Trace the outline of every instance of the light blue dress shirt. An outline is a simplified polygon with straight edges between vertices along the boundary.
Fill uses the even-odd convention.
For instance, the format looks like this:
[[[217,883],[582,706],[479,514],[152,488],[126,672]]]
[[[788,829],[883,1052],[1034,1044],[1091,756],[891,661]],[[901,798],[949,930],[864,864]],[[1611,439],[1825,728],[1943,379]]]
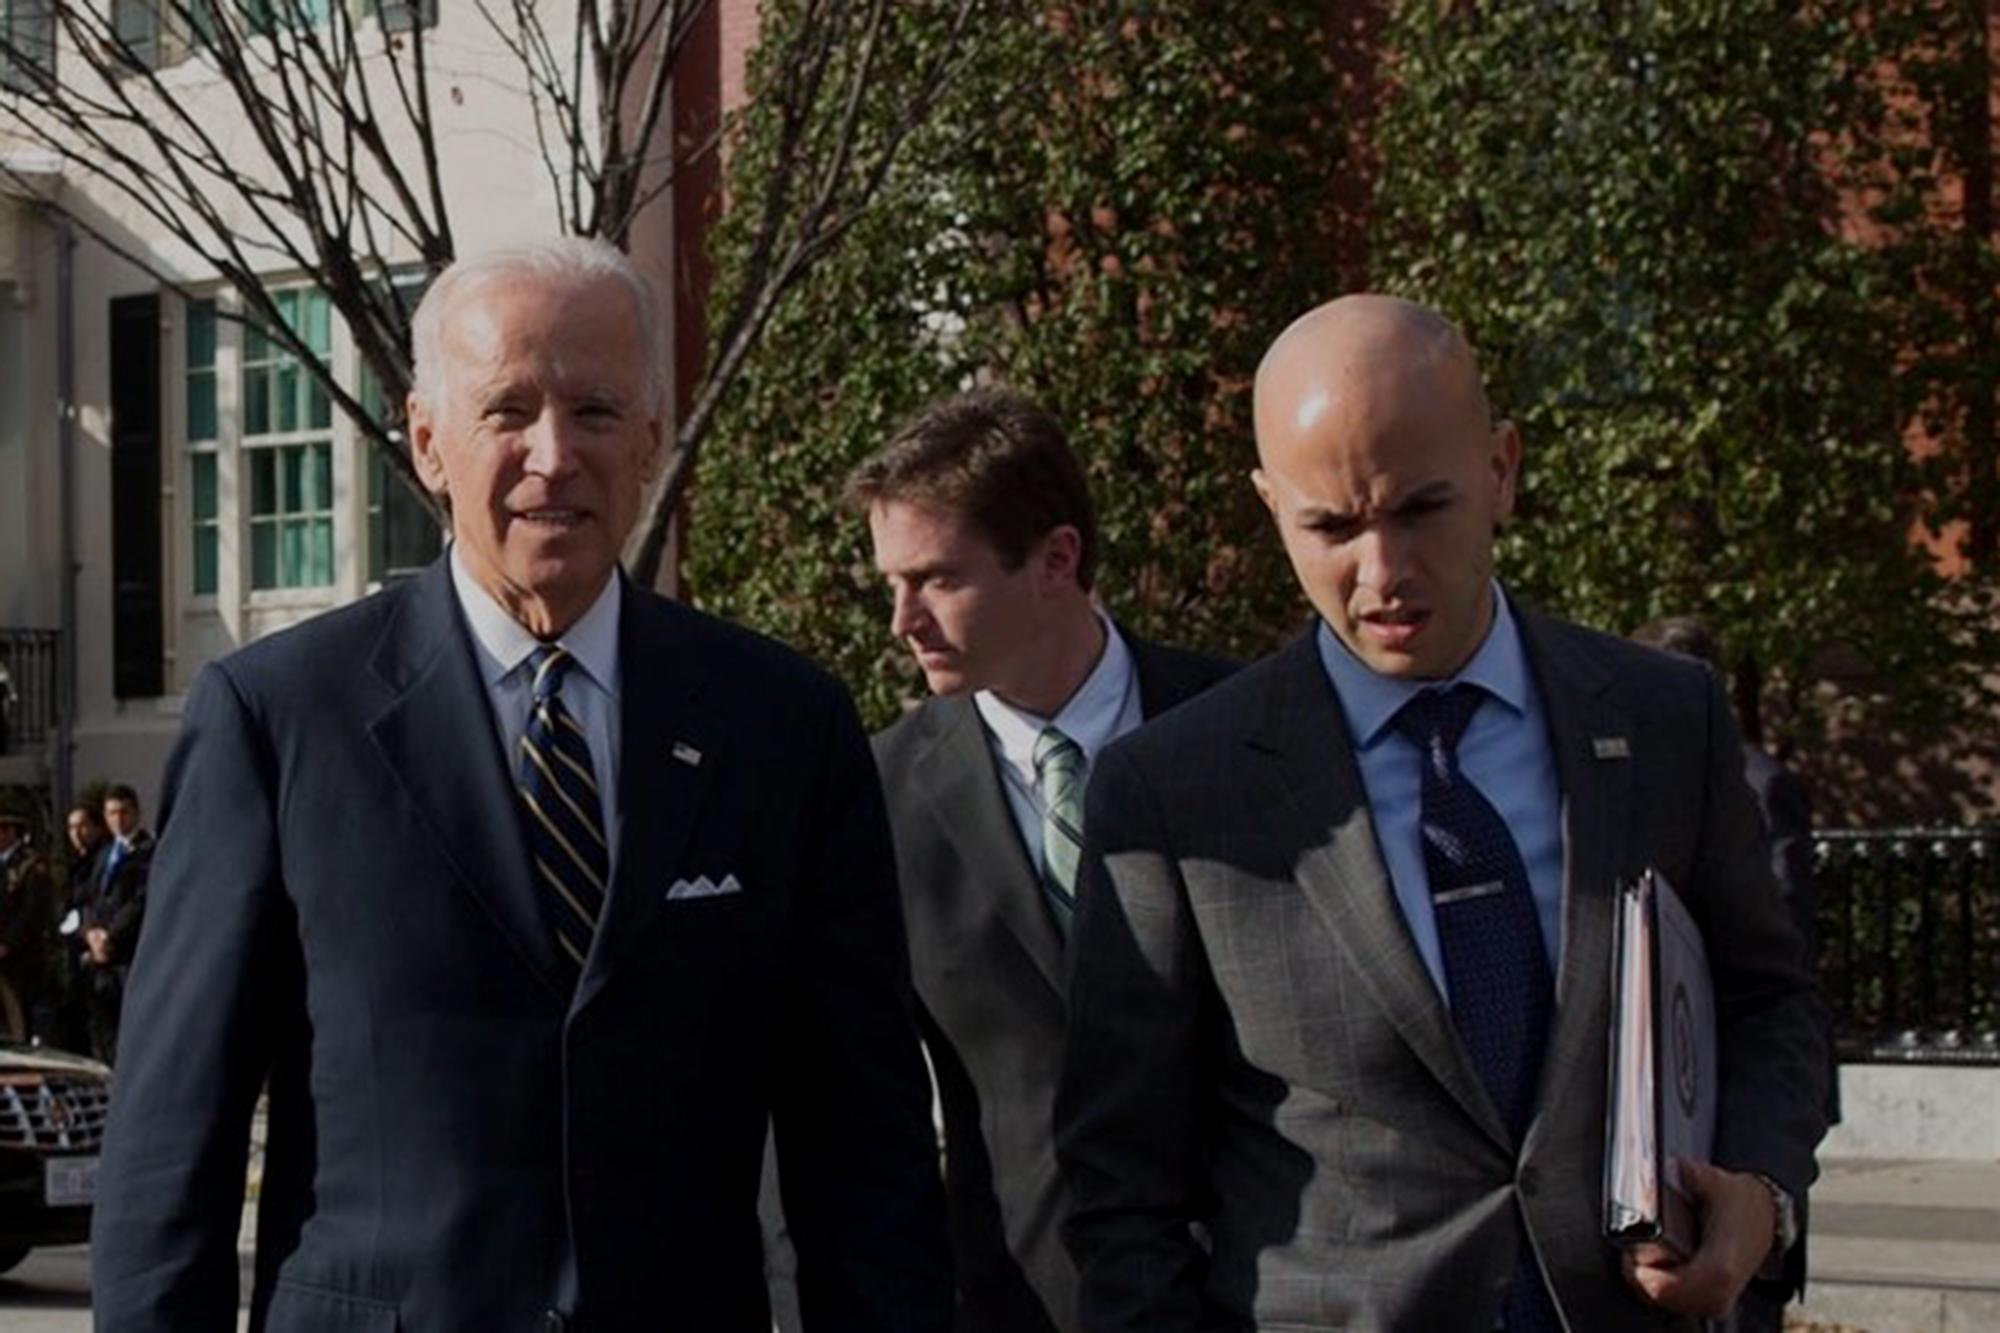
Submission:
[[[1457,748],[1460,768],[1498,812],[1514,838],[1525,866],[1553,975],[1560,952],[1563,855],[1562,804],[1544,705],[1528,665],[1517,624],[1506,597],[1495,583],[1495,617],[1485,640],[1464,668],[1449,681],[1410,681],[1381,676],[1360,662],[1323,621],[1318,628],[1318,648],[1351,736],[1379,845],[1416,948],[1447,1004],[1450,998],[1421,845],[1421,752],[1390,724],[1404,703],[1422,690],[1464,682],[1480,686],[1490,695],[1473,717]]]

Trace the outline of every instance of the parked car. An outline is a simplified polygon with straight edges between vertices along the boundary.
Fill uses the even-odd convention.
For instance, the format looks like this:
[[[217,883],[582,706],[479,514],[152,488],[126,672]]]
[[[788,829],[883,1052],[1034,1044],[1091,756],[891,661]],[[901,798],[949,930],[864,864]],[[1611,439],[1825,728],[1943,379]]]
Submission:
[[[18,1265],[34,1247],[81,1243],[87,1239],[102,1136],[109,1104],[110,1070],[99,1062],[51,1049],[0,1041],[0,1274]]]

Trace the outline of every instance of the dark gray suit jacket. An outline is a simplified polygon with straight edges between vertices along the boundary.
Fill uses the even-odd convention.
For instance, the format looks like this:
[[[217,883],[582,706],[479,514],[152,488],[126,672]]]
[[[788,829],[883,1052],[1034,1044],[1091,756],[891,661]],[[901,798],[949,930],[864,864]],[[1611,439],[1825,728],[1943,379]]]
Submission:
[[[578,1332],[663,1328],[769,1333],[755,1201],[767,1122],[775,1126],[810,1329],[940,1331],[949,1325],[948,1254],[886,824],[864,735],[841,687],[780,646],[627,585],[622,592],[620,846],[605,912],[579,986],[568,985],[544,919],[489,706],[443,560],[419,579],[250,646],[202,672],[169,765],[147,925],[133,972],[93,1233],[93,1298],[102,1333],[224,1329],[234,1325],[246,1134],[260,1087],[270,1086],[251,1327],[279,1333],[515,1333],[563,1327],[543,1312],[563,1305]],[[739,892],[669,897],[676,882],[730,875]],[[564,1253],[574,1254],[575,1301],[563,1289]]]
[[[1084,1326],[1092,1333],[1262,1329],[1488,1333],[1526,1235],[1573,1333],[1693,1327],[1640,1303],[1600,1233],[1613,887],[1650,863],[1681,889],[1706,934],[1718,995],[1722,1087],[1717,1162],[1767,1174],[1800,1198],[1813,1177],[1825,1069],[1818,1012],[1797,933],[1775,891],[1728,704],[1705,668],[1527,613],[1520,626],[1547,711],[1564,808],[1563,932],[1554,1021],[1535,1121],[1516,1145],[1475,1073],[1394,899],[1339,706],[1310,634],[1104,753],[1094,771],[1073,963],[1070,1043],[1057,1109],[1058,1150],[1075,1199],[1066,1235],[1081,1267]]]
[[[969,696],[932,699],[877,735],[875,743],[894,835],[925,1043],[932,1062],[944,1122],[949,1212],[959,1291],[958,1333],[1032,1333],[1076,1328],[1074,1268],[1061,1246],[1058,1228],[1065,1201],[1054,1158],[1050,1118],[1063,1043],[1064,946],[1014,822],[977,708]],[[1144,714],[1149,720],[1228,674],[1234,665],[1128,636]]]

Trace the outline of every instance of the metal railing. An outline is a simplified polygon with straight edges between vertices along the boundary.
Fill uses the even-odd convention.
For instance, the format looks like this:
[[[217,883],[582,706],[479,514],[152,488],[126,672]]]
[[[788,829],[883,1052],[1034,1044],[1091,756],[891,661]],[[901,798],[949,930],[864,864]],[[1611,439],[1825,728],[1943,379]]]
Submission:
[[[1863,1063],[2000,1064],[2000,829],[1955,828],[1820,832],[1814,835],[1814,872],[1819,904],[1821,984],[1833,1013],[1836,1054],[1842,1061]]]
[[[58,721],[58,670],[61,635],[58,630],[0,629],[0,754],[30,752],[45,746]]]

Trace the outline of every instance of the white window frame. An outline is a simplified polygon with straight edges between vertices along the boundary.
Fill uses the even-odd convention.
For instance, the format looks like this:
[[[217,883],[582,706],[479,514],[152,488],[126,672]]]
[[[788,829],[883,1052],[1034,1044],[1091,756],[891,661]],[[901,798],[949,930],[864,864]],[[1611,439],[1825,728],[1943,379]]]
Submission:
[[[325,425],[313,425],[308,410],[315,392],[310,372],[273,338],[262,339],[272,355],[251,365],[252,333],[246,328],[242,333],[237,369],[239,392],[239,500],[245,559],[245,588],[252,603],[269,606],[319,602],[340,586],[339,545],[340,495],[336,484],[337,428],[342,416],[329,399]],[[256,511],[255,476],[262,452],[278,460],[286,450],[325,448],[329,488],[323,506],[291,513],[283,508],[283,462],[274,463],[273,482],[277,507],[269,517]],[[328,525],[328,578],[324,583],[283,583],[283,536],[288,525],[321,521]],[[291,404],[300,414],[291,429],[271,428],[253,435],[249,418],[252,374],[270,376],[266,426],[275,427],[283,412],[282,375],[288,362],[296,378]],[[264,587],[257,583],[257,538],[260,525],[274,529],[273,562],[280,581]],[[335,313],[327,300],[327,333],[325,353],[336,367],[344,364],[334,335]],[[308,284],[287,284],[272,287],[272,296],[295,294],[309,300],[314,293]]]

